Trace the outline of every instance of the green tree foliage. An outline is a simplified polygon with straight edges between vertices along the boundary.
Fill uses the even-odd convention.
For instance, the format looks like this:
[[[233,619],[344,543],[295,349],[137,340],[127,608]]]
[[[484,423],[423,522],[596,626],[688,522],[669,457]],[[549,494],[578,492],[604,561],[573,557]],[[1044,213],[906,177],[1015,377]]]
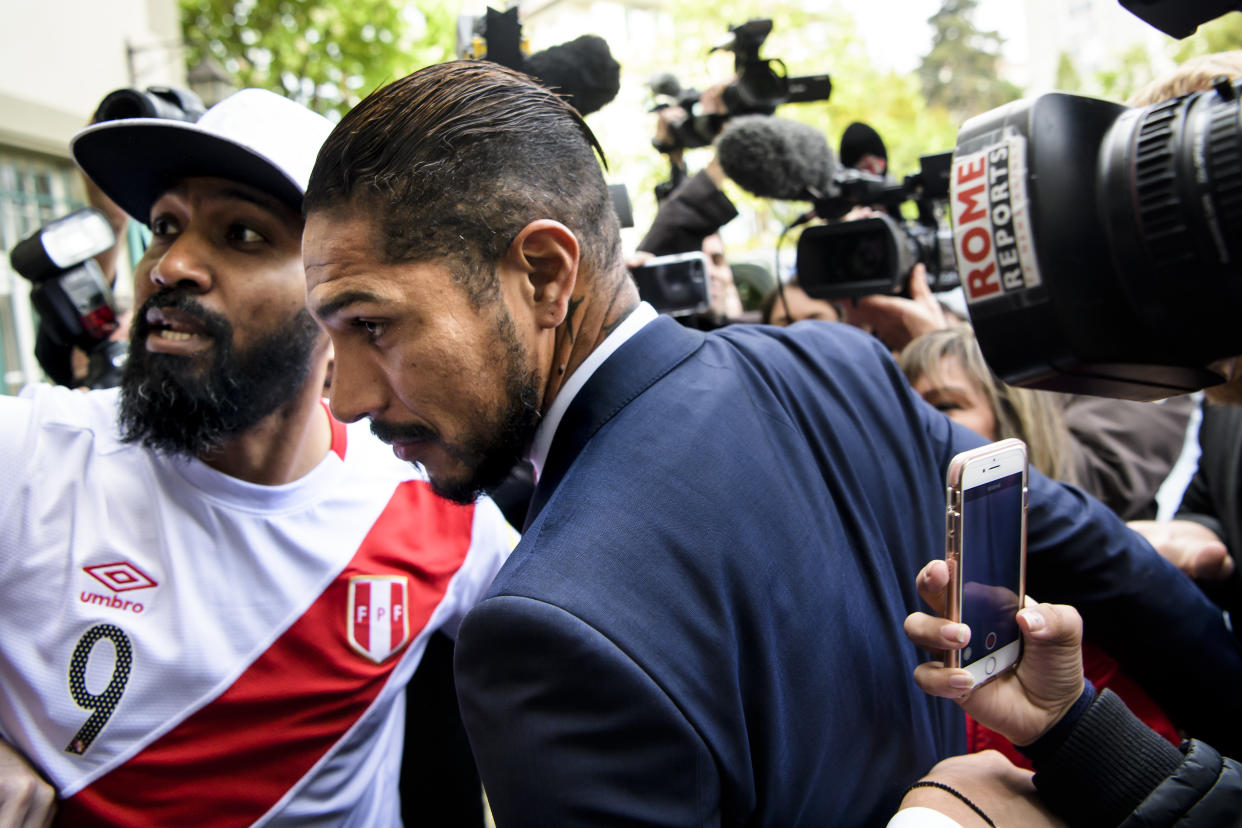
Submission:
[[[1156,72],[1153,66],[1150,53],[1145,46],[1136,44],[1118,54],[1109,69],[1097,72],[1095,76],[1095,87],[1089,90],[1090,94],[1110,100],[1124,102],[1141,87],[1152,80]]]
[[[181,0],[182,35],[187,45],[187,65],[193,66],[205,55],[213,56],[241,86],[271,89],[332,117],[341,115],[372,90],[419,67],[452,57],[455,46],[455,17],[444,0],[405,5],[392,0]]]
[[[899,174],[916,170],[919,155],[953,147],[957,127],[944,112],[929,107],[914,76],[876,69],[851,17],[834,4],[785,2],[764,4],[762,14],[773,19],[773,30],[763,47],[761,56],[782,59],[790,75],[830,74],[834,88],[828,101],[783,105],[776,113],[779,117],[800,121],[824,131],[835,150],[844,129],[853,121],[865,121],[881,133],[888,149],[891,169]],[[733,66],[728,58],[707,60],[708,49],[726,38],[729,27],[756,15],[753,3],[725,0],[712,6],[711,15],[705,15],[698,0],[675,0],[670,5],[676,31],[670,34],[668,47],[680,49],[679,65],[698,68],[689,85],[701,86],[728,78]]]
[[[1164,72],[1157,65],[1159,57],[1153,60],[1153,54],[1144,46],[1136,44],[1117,53],[1108,69],[1096,72],[1089,82],[1075,86],[1062,86],[1065,90],[1123,102]],[[1180,63],[1192,57],[1205,54],[1242,49],[1242,14],[1232,13],[1202,26],[1194,36],[1180,40],[1170,40],[1164,50],[1174,63]]]
[[[781,58],[789,75],[830,74],[833,86],[829,101],[782,105],[776,116],[805,123],[822,131],[835,153],[845,128],[855,120],[870,124],[882,135],[888,151],[890,171],[898,178],[917,171],[919,156],[953,149],[958,125],[942,107],[929,106],[921,92],[917,76],[876,69],[850,16],[828,0],[776,0],[758,7],[752,2],[722,0],[705,7],[699,0],[671,0],[666,7],[671,22],[647,54],[623,62],[623,83],[641,83],[658,72],[672,72],[684,86],[698,89],[730,79],[734,68],[731,54],[718,52],[709,56],[709,49],[727,39],[729,27],[759,16],[772,19],[774,27],[759,53],[765,58]],[[651,187],[667,176],[668,168],[647,144],[632,146],[633,157],[608,147],[610,162],[620,159],[635,206],[637,224],[645,226],[655,211]],[[752,246],[770,245],[776,236],[772,231],[806,209],[806,204],[762,200],[748,196],[730,183],[726,188],[753,229]],[[692,172],[702,167],[710,157],[711,149],[701,149],[686,155]],[[610,116],[607,108],[591,118]]]
[[[1000,50],[1004,40],[998,32],[980,30],[972,21],[979,0],[944,0],[940,8],[928,21],[933,29],[933,43],[918,70],[924,94],[930,103],[943,106],[954,120],[960,121],[972,115],[988,110],[1019,97],[1022,90],[999,76]]]
[[[1233,50],[1242,49],[1242,13],[1232,12],[1220,18],[1200,26],[1196,34],[1177,42],[1173,50],[1174,59],[1180,62],[1197,55]]]
[[[1068,53],[1062,51],[1059,55],[1056,70],[1055,83],[1058,90],[1069,92],[1082,92],[1082,82],[1081,77],[1072,59]]]

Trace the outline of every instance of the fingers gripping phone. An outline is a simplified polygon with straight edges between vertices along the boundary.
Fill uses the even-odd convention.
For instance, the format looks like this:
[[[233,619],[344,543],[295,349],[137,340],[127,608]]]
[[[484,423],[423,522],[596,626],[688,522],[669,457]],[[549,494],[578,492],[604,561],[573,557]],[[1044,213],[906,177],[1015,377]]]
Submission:
[[[956,455],[947,472],[946,559],[949,568],[948,617],[971,628],[971,639],[965,648],[947,653],[946,664],[951,667],[962,667],[970,671],[978,686],[1016,666],[1023,647],[1015,616],[1024,601],[1025,580],[1028,459],[1026,445],[1019,439],[1007,439]]]

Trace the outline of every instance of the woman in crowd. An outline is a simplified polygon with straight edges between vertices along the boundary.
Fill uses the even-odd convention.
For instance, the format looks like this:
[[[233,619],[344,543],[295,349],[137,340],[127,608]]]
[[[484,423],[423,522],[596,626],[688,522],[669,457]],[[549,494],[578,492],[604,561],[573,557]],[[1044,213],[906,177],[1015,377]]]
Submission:
[[[773,288],[764,299],[761,308],[761,321],[766,324],[786,326],[805,319],[813,319],[825,321],[839,321],[840,315],[835,305],[826,300],[813,298],[808,295],[795,278],[778,288]]]

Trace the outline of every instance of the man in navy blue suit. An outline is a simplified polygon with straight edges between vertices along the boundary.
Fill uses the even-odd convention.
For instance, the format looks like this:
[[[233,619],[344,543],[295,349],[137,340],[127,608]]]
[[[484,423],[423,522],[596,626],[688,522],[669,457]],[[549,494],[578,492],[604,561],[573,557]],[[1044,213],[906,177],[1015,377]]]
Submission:
[[[457,637],[456,673],[463,716],[498,825],[867,825],[895,812],[903,790],[939,759],[965,750],[961,711],[918,690],[909,677],[921,657],[903,633],[903,620],[919,606],[913,574],[943,550],[944,471],[953,454],[980,441],[913,395],[881,344],[843,325],[739,326],[708,334],[683,328],[642,303],[624,265],[618,226],[588,127],[566,103],[519,74],[482,61],[431,66],[372,94],[341,121],[320,153],[307,193],[304,250],[310,307],[335,342],[332,410],[345,421],[366,417],[400,457],[423,464],[439,492],[462,499],[501,480],[517,458],[529,455],[539,476],[523,540]],[[1191,583],[1090,497],[1032,474],[1028,589],[1043,600],[1076,604],[1099,640],[1185,729],[1225,749],[1242,741],[1234,706],[1242,685],[1242,655],[1219,615]]]

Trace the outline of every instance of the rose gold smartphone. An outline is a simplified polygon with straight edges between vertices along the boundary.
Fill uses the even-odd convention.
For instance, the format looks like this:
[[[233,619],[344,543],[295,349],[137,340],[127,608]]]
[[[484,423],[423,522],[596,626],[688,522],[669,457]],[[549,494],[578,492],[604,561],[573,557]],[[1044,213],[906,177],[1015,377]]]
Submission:
[[[966,668],[974,676],[977,687],[1016,666],[1023,648],[1015,614],[1023,606],[1025,582],[1028,459],[1026,445],[1019,439],[1007,439],[959,454],[951,461],[947,475],[946,538],[946,560],[949,568],[948,617],[971,628],[971,640],[964,649],[947,653],[946,665]]]

